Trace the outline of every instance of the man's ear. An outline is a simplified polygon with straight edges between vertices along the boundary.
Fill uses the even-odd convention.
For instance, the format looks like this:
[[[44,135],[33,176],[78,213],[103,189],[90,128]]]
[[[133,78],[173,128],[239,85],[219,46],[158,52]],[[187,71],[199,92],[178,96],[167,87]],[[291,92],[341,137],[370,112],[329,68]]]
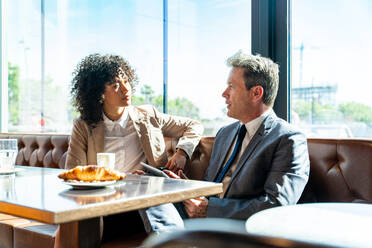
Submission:
[[[264,90],[262,86],[258,85],[257,86],[253,86],[251,89],[251,93],[253,97],[255,100],[259,100],[262,99]]]

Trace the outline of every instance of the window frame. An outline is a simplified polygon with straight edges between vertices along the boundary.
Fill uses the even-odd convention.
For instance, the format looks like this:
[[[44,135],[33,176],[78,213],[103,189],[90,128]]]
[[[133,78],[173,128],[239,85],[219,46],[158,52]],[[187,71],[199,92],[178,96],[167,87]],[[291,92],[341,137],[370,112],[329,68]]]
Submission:
[[[252,0],[252,36],[252,54],[259,54],[265,57],[269,57],[275,62],[279,64],[280,71],[279,74],[279,87],[277,97],[273,109],[279,117],[290,122],[290,46],[291,30],[290,13],[291,0]]]
[[[8,132],[8,69],[5,42],[6,32],[6,0],[0,0],[0,81],[0,110],[0,132]]]

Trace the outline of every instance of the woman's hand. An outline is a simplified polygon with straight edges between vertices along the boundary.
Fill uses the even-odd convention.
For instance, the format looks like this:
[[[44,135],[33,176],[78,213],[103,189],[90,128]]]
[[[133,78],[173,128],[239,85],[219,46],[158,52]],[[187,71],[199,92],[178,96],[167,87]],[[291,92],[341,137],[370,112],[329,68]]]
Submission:
[[[180,170],[184,170],[188,156],[182,149],[178,149],[177,151],[168,162],[165,166],[165,167],[174,172],[176,172]]]
[[[145,171],[137,169],[137,170],[132,171],[132,174],[141,175],[147,174],[145,172]]]
[[[163,172],[167,174],[170,178],[177,179],[188,179],[186,175],[184,174],[182,170],[179,170],[177,174],[176,174],[173,172],[169,170],[163,170]]]

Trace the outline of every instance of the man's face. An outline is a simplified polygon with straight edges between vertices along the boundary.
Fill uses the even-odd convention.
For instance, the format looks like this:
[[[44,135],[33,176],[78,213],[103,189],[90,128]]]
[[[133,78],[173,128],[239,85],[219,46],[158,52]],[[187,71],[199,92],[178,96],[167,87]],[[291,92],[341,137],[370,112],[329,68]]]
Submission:
[[[248,90],[246,88],[243,76],[244,70],[240,68],[233,67],[229,75],[227,86],[226,90],[224,91],[222,95],[226,100],[227,107],[228,111],[227,114],[228,116],[239,120],[245,123],[246,118],[249,116],[249,109],[252,108],[251,97]]]
[[[128,77],[123,73],[122,72],[119,76],[114,79],[114,82],[110,82],[109,84],[106,84],[104,94],[105,99],[104,100],[104,108],[119,107],[125,107],[131,105],[131,102],[132,88],[129,82],[128,81]]]

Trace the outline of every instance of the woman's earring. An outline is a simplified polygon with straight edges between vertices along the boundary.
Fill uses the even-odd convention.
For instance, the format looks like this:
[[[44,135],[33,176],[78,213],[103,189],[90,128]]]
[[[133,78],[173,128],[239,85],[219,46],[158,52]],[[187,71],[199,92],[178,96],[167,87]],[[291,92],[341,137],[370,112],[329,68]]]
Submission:
[[[104,103],[104,99],[105,99],[104,95],[102,95],[100,100],[99,101],[100,104],[103,104]]]

